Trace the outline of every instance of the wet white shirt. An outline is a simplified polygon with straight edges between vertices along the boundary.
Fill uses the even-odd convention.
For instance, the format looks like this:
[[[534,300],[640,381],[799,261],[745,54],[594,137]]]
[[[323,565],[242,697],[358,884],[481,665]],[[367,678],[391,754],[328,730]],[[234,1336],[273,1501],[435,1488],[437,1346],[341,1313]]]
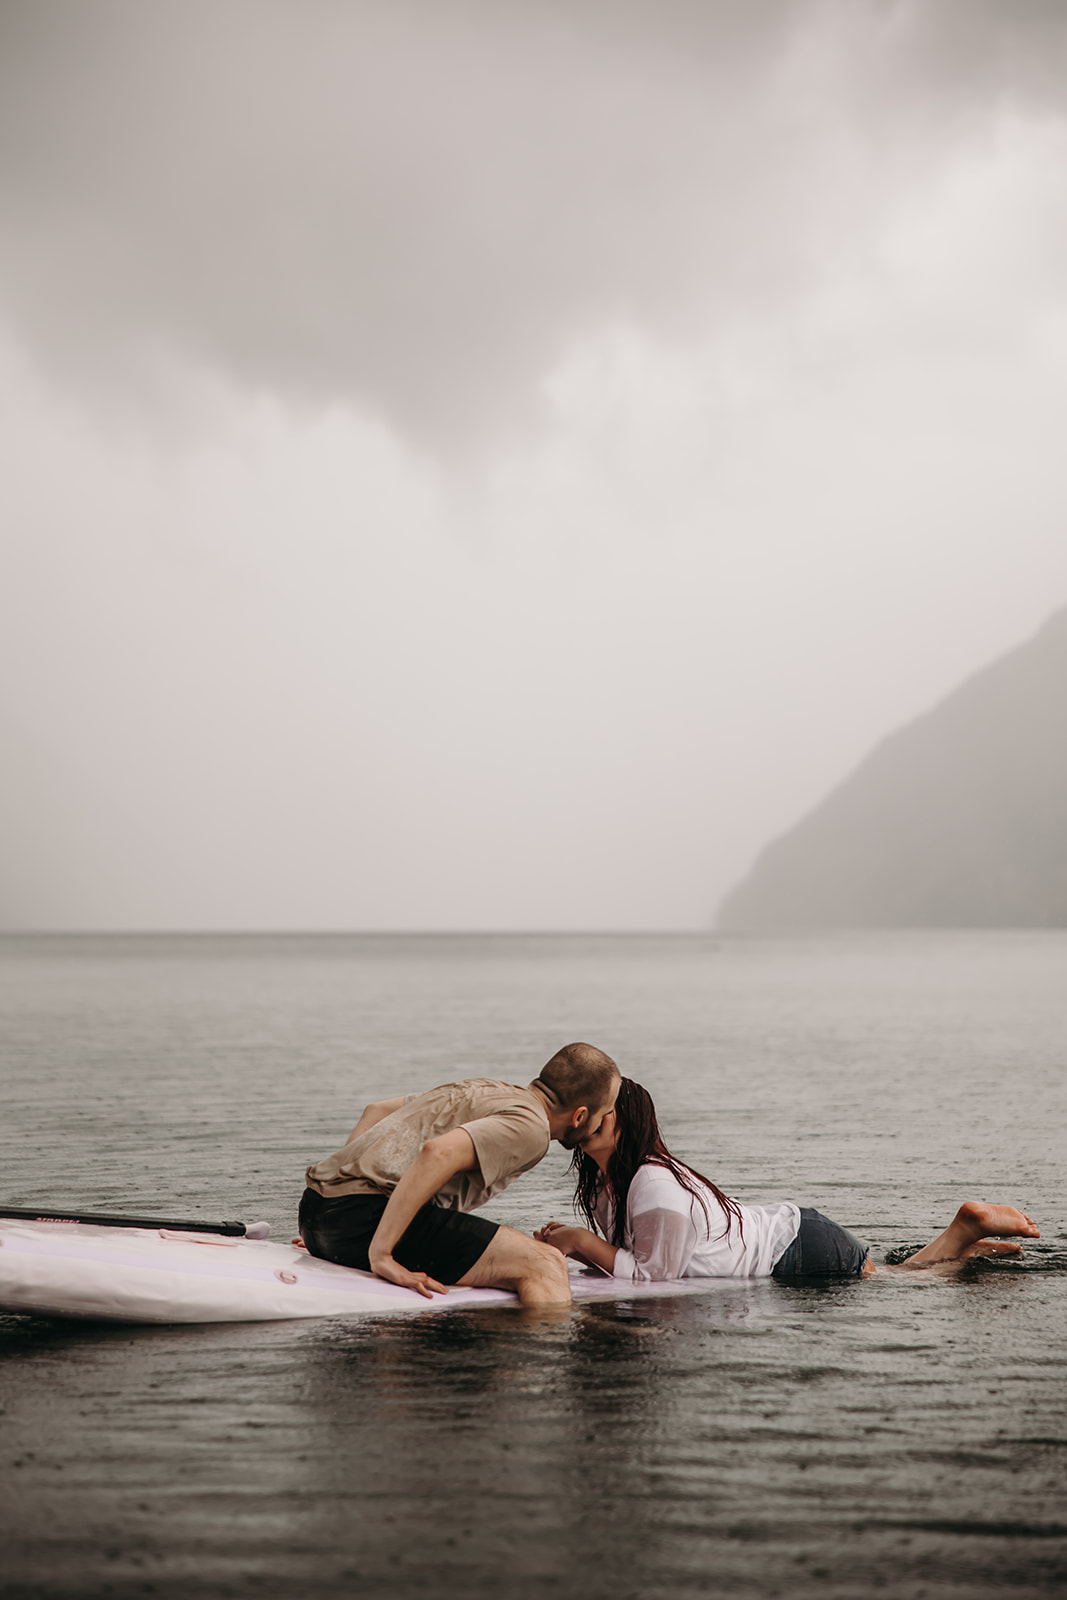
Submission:
[[[711,1190],[694,1179],[707,1207],[707,1217],[699,1201],[681,1186],[667,1168],[648,1163],[636,1172],[628,1194],[624,1246],[616,1252],[613,1276],[623,1279],[653,1281],[684,1277],[767,1277],[796,1235],[801,1221],[798,1206],[789,1200],[760,1206],[740,1203],[741,1227],[735,1217],[726,1233],[728,1216]],[[595,1207],[598,1228],[610,1242],[614,1225],[614,1202],[602,1188]]]

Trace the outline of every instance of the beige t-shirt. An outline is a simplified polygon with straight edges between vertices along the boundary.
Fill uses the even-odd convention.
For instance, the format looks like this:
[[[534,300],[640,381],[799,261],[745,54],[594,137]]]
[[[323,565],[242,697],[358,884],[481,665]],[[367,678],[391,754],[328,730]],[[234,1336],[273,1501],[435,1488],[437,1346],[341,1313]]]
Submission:
[[[306,1184],[327,1198],[358,1193],[390,1194],[427,1140],[463,1127],[472,1138],[478,1165],[472,1170],[455,1174],[432,1199],[442,1207],[466,1212],[478,1208],[544,1157],[550,1144],[550,1129],[544,1099],[535,1090],[487,1079],[468,1079],[407,1097],[402,1106],[336,1153],[306,1169]]]

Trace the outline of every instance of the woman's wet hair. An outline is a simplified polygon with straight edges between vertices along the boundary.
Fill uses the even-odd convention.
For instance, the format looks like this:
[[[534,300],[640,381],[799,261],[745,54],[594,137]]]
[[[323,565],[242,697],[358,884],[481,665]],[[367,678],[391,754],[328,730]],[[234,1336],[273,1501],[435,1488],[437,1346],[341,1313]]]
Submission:
[[[636,1172],[646,1163],[663,1167],[700,1203],[710,1230],[711,1220],[706,1197],[698,1184],[710,1190],[726,1215],[726,1226],[720,1237],[728,1237],[735,1219],[743,1238],[742,1214],[738,1203],[724,1194],[713,1181],[671,1155],[661,1137],[653,1099],[643,1086],[625,1077],[621,1081],[615,1107],[617,1126],[615,1149],[609,1159],[606,1178],[614,1203],[614,1234],[608,1242],[620,1248],[624,1243],[628,1192]],[[596,1230],[595,1204],[606,1179],[595,1161],[577,1146],[571,1159],[576,1178],[575,1207],[591,1229]]]

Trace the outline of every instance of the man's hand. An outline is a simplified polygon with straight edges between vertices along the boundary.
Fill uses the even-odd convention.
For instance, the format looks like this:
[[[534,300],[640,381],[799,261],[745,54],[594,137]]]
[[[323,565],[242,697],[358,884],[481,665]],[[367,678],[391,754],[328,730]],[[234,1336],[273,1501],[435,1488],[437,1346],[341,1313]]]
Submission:
[[[431,1299],[434,1293],[447,1294],[447,1287],[423,1272],[414,1272],[404,1267],[389,1254],[369,1257],[370,1268],[375,1275],[400,1286],[413,1289],[426,1298]]]
[[[389,1197],[368,1251],[370,1269],[377,1275],[402,1286],[414,1288],[428,1298],[435,1292],[444,1293],[446,1287],[424,1273],[411,1273],[395,1261],[393,1253],[404,1233],[422,1205],[428,1203],[443,1185],[458,1172],[473,1169],[477,1163],[475,1146],[469,1133],[462,1127],[424,1142],[415,1160],[402,1176]]]

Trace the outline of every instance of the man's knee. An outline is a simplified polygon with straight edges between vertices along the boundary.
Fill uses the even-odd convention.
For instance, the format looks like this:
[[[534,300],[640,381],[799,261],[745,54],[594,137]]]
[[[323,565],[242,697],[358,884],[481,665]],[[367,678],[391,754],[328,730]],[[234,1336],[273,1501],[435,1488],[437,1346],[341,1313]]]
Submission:
[[[571,1299],[570,1280],[566,1260],[560,1252],[525,1235],[515,1233],[513,1250],[509,1253],[510,1259],[509,1286],[515,1289],[523,1303],[529,1305],[561,1304]]]
[[[500,1226],[482,1257],[460,1282],[466,1284],[485,1284],[491,1282],[510,1286],[531,1280],[562,1291],[565,1299],[569,1293],[569,1275],[565,1259],[559,1251],[509,1227]]]
[[[499,1243],[502,1252],[518,1272],[524,1275],[532,1274],[549,1278],[567,1275],[566,1262],[560,1252],[523,1233],[508,1227],[501,1227],[494,1239],[493,1244]]]
[[[551,1246],[532,1239],[530,1242],[536,1250],[537,1273],[550,1282],[559,1285],[569,1285],[569,1272],[566,1260],[562,1253]]]

